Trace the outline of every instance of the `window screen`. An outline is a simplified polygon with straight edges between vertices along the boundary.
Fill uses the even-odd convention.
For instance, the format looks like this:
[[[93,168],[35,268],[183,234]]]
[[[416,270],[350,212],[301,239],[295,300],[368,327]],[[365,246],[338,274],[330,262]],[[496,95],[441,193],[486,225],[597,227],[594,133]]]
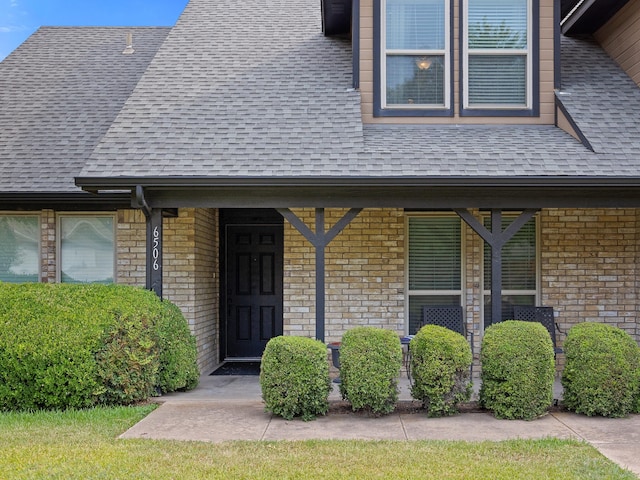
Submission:
[[[112,283],[114,279],[114,218],[110,216],[79,216],[60,216],[60,259],[61,281],[69,283]]]
[[[446,103],[446,90],[448,55],[448,4],[443,0],[384,0],[384,22],[385,26],[383,39],[384,65],[384,97],[388,106],[396,106],[444,107]]]
[[[467,107],[526,107],[528,102],[528,86],[530,73],[528,68],[529,44],[529,0],[466,0],[467,10],[467,69],[466,73],[467,85]]]
[[[25,282],[37,282],[39,278],[39,248],[40,242],[39,217],[27,215],[0,215],[0,281],[16,283]]]
[[[408,264],[409,334],[415,334],[422,322],[422,306],[447,304],[460,305],[462,288],[462,253],[461,222],[458,217],[416,217],[408,218]]]

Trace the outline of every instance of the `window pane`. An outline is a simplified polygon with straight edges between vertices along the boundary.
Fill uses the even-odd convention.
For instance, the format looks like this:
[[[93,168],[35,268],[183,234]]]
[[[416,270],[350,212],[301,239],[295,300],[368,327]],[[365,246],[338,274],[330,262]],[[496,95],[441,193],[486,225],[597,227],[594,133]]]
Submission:
[[[444,0],[386,0],[386,49],[432,50],[443,50],[445,46],[445,11]]]
[[[468,40],[470,49],[527,49],[527,0],[469,0],[468,9]]]
[[[35,216],[12,215],[0,216],[0,281],[7,282],[37,282],[39,278],[39,217]]]
[[[488,104],[526,105],[527,100],[526,93],[527,78],[526,55],[470,55],[469,60],[469,105]]]
[[[76,283],[112,283],[114,279],[114,230],[113,217],[109,216],[71,216],[60,218],[61,241],[61,282]]]
[[[531,219],[507,242],[502,251],[503,258],[502,273],[502,290],[536,290],[536,248],[535,219]],[[484,281],[486,290],[490,290],[491,284],[491,249],[485,242],[484,255]],[[502,217],[502,230],[512,223],[514,217]],[[490,220],[485,218],[485,226],[490,229]]]
[[[409,290],[461,290],[461,231],[460,220],[456,218],[436,218],[409,217]]]
[[[444,105],[444,58],[440,56],[395,56],[387,56],[387,104],[392,105]]]
[[[425,305],[460,305],[460,295],[433,295],[427,296],[423,295],[409,296],[409,334],[411,335],[416,334],[422,324],[422,307]]]

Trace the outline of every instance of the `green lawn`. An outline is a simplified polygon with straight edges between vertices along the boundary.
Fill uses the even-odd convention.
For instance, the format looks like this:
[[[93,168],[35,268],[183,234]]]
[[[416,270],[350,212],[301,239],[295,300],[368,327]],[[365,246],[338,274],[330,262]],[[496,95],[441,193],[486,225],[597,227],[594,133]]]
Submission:
[[[112,479],[177,478],[237,479],[376,478],[403,479],[425,478],[444,479],[637,479],[633,474],[618,467],[585,443],[552,439],[533,441],[484,442],[480,443],[423,441],[415,442],[383,441],[232,442],[221,444],[190,442],[140,440],[120,440],[115,437],[149,413],[154,406],[142,407],[100,409],[54,413],[0,414],[0,478],[7,479]]]

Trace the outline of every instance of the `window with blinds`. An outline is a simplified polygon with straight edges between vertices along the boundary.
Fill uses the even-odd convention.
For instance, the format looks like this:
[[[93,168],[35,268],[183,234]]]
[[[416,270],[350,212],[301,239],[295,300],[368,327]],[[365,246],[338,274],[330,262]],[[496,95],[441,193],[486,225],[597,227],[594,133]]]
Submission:
[[[534,218],[528,222],[507,242],[502,251],[502,316],[500,320],[513,319],[513,306],[518,305],[535,305],[536,299],[538,282],[537,267],[538,254],[536,230],[536,219]],[[492,323],[490,301],[491,289],[491,249],[485,242],[484,253],[484,319],[485,327]],[[505,215],[502,220],[502,228],[503,232],[511,223],[515,217],[510,217]],[[484,222],[486,228],[491,229],[490,219],[486,218]]]
[[[34,215],[0,215],[0,281],[11,283],[34,282],[39,281],[40,265],[39,259],[40,239],[39,217]]]
[[[531,108],[532,98],[531,83],[532,85],[531,24],[532,0],[464,0],[464,64],[463,68],[464,88],[464,108],[498,109],[513,108]]]
[[[415,334],[422,322],[422,306],[427,305],[440,305],[445,304],[460,305],[462,292],[462,237],[461,220],[457,217],[433,216],[408,216],[408,262],[407,277],[409,309],[409,334]]]
[[[110,215],[91,216],[87,215],[61,215],[58,220],[59,232],[59,263],[60,281],[67,283],[113,283],[115,275],[115,225],[114,216]]]
[[[382,10],[381,47],[382,92],[383,108],[391,107],[427,109],[432,108],[449,108],[450,50],[450,21],[449,2],[444,0],[380,0]]]

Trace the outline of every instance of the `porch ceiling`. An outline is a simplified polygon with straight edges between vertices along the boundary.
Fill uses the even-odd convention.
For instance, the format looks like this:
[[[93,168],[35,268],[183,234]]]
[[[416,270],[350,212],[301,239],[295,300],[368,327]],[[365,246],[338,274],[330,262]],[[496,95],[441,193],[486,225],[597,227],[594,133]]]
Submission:
[[[302,177],[280,178],[217,178],[205,177],[121,178],[83,178],[84,189],[129,189],[133,192],[138,185],[144,188],[145,199],[151,208],[181,208],[190,207],[213,208],[297,208],[308,207],[341,208],[421,208],[427,209],[482,208],[518,209],[527,208],[605,208],[640,207],[640,177],[476,177],[400,178],[306,178]]]

